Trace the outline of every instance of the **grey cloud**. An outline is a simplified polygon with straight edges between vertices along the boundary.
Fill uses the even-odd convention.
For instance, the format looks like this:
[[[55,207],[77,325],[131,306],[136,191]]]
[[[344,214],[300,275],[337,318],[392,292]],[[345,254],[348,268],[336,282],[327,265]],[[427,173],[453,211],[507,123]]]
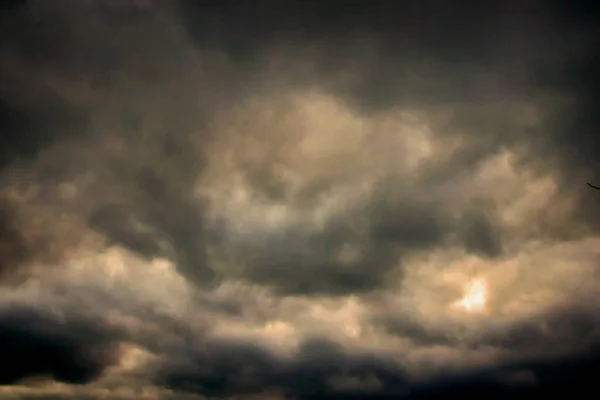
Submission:
[[[235,2],[201,3],[182,1],[184,19],[192,36],[199,46],[225,52],[236,64],[246,68],[258,67],[262,58],[277,51],[292,53],[300,48],[316,49],[320,73],[315,76],[327,85],[328,79],[347,68],[358,67],[358,78],[339,86],[330,86],[367,112],[403,105],[415,104],[438,105],[485,98],[495,98],[509,87],[532,86],[529,81],[543,67],[552,71],[558,67],[555,54],[542,44],[555,38],[555,33],[549,25],[558,14],[551,4],[511,5],[502,4],[480,7],[464,2],[457,2],[449,6],[436,1],[401,3],[375,2],[367,9],[355,2],[341,4],[325,3],[318,6],[300,1],[265,1],[252,6]],[[554,29],[570,29],[563,19]],[[258,11],[269,9],[268,16]],[[528,18],[533,10],[537,18]]]
[[[390,332],[414,340],[418,345],[433,346],[458,346],[476,349],[492,346],[502,350],[504,355],[501,361],[490,367],[471,368],[461,372],[449,370],[443,371],[436,377],[425,382],[411,385],[409,399],[439,399],[452,397],[469,398],[530,398],[534,396],[570,395],[573,390],[596,390],[596,373],[598,366],[598,323],[595,310],[571,305],[558,310],[552,310],[529,319],[504,324],[499,321],[477,329],[461,337],[452,334],[452,327],[447,326],[443,329],[429,328],[409,318],[396,317],[383,322]]]
[[[237,243],[237,238],[228,236],[226,227],[222,228],[204,223],[201,205],[190,204],[183,193],[180,197],[167,181],[158,177],[156,172],[146,169],[133,178],[141,193],[132,205],[109,205],[98,209],[90,219],[91,226],[106,234],[112,240],[148,257],[164,256],[173,257],[183,275],[201,285],[214,282],[217,277],[207,258],[205,246],[217,248],[243,267],[237,276],[259,283],[270,284],[275,290],[288,294],[351,293],[371,290],[383,284],[386,273],[403,261],[401,257],[415,250],[431,248],[441,244],[456,227],[457,221],[452,221],[443,202],[430,201],[415,197],[398,199],[383,191],[360,210],[338,217],[321,231],[295,225],[258,236],[259,241]],[[357,255],[346,260],[341,254],[348,245]],[[146,225],[148,229],[141,231],[141,225]],[[223,278],[229,278],[227,270]],[[367,225],[358,228],[363,222]]]
[[[533,359],[540,356],[549,359],[582,352],[597,345],[600,338],[600,325],[595,310],[577,305],[572,305],[537,314],[528,318],[509,321],[491,321],[480,325],[475,322],[470,327],[458,322],[448,322],[442,325],[424,322],[397,310],[376,312],[372,316],[373,323],[383,328],[390,334],[410,340],[418,346],[446,346],[476,349],[486,347],[499,349],[510,358],[523,359]]]
[[[54,221],[49,222],[45,215],[39,215],[37,220],[31,217],[30,210],[23,210],[18,200],[0,194],[0,281],[2,285],[12,285],[24,282],[31,276],[32,268],[42,263],[54,266],[64,261],[67,250],[78,245],[81,239],[76,231],[71,228],[61,230],[61,224]]]
[[[444,237],[445,224],[448,216],[444,215],[444,203],[417,199],[413,200],[407,197],[399,199],[375,199],[368,207],[369,217],[372,221],[370,231],[374,241],[379,242],[397,244],[401,246],[420,248],[436,243],[440,243]]]
[[[258,242],[248,242],[237,245],[235,236],[231,241],[235,244],[230,248],[226,242],[223,251],[233,255],[244,266],[238,273],[238,277],[271,286],[280,293],[312,295],[325,294],[345,294],[369,291],[384,285],[385,275],[402,262],[402,257],[412,251],[432,248],[441,244],[451,231],[452,227],[443,204],[418,200],[398,199],[383,194],[380,198],[375,198],[368,204],[356,211],[337,217],[321,230],[294,225],[261,235]]]
[[[478,213],[474,212],[466,215],[461,222],[461,226],[463,230],[462,235],[465,249],[470,252],[488,257],[497,257],[503,254],[503,246],[502,239],[495,224],[491,222],[489,217],[482,213]]]
[[[445,203],[444,199],[434,200],[425,193],[411,193],[410,189],[404,189],[401,182],[386,181],[365,204],[330,221],[324,229],[320,230],[294,225],[260,235],[258,242],[250,241],[238,244],[234,233],[231,239],[232,245],[226,242],[222,251],[227,253],[242,266],[241,271],[235,271],[237,277],[268,285],[280,293],[305,295],[363,293],[385,286],[390,272],[397,267],[401,267],[405,258],[415,252],[433,249],[450,244],[454,234],[457,234],[458,245],[463,246],[467,252],[492,258],[502,256],[503,244],[499,226],[489,212],[478,211],[481,207],[476,207],[458,219],[453,214],[453,206]],[[394,184],[399,188],[389,190]]]
[[[505,235],[496,210],[481,210],[477,205],[431,200],[434,187],[471,174],[491,156],[505,149],[520,151],[520,162],[558,178],[560,199],[573,196],[576,215],[561,228],[570,232],[572,222],[584,222],[594,234],[600,217],[597,192],[585,193],[584,179],[598,173],[596,50],[593,46],[597,30],[581,9],[572,12],[552,3],[468,6],[465,1],[446,5],[435,2],[374,2],[368,7],[353,1],[339,5],[294,1],[222,2],[183,1],[124,16],[113,9],[90,9],[64,1],[54,11],[42,1],[8,19],[1,14],[0,65],[0,181],[18,180],[22,185],[41,184],[42,192],[33,202],[36,206],[60,203],[56,208],[82,217],[92,230],[105,236],[109,245],[121,246],[147,258],[163,257],[174,261],[182,276],[204,289],[223,279],[246,279],[273,288],[278,295],[333,295],[361,294],[388,286],[390,272],[411,254],[458,243],[469,253],[490,258],[506,256]],[[397,187],[399,195],[380,190],[367,204],[334,219],[319,232],[301,223],[240,239],[222,223],[213,224],[206,215],[210,207],[193,194],[197,179],[210,167],[201,153],[221,132],[212,130],[211,117],[264,90],[294,90],[295,85],[326,90],[356,114],[368,119],[396,109],[418,110],[436,138],[463,143],[462,148],[421,171],[414,192],[398,179],[380,181],[380,188]],[[407,382],[401,370],[378,356],[357,356],[326,341],[307,341],[291,360],[281,360],[251,343],[209,342],[194,348],[204,335],[179,319],[127,299],[110,307],[126,309],[175,332],[185,354],[171,354],[155,332],[132,332],[129,337],[168,359],[159,383],[179,390],[223,395],[258,393],[266,387],[283,385],[289,392],[302,396],[376,397],[376,390],[403,392]],[[417,347],[443,345],[458,349],[492,346],[503,352],[542,352],[580,338],[587,345],[597,340],[596,321],[589,313],[572,311],[481,331],[473,337],[455,336],[451,326],[440,329],[392,314],[379,321],[390,334],[412,339]],[[32,343],[31,347],[59,361],[24,362],[2,379],[10,383],[34,373],[54,374],[56,379],[85,382],[94,379],[108,363],[109,352],[87,357],[87,346],[101,348],[112,340],[44,317],[1,317],[0,322]],[[45,245],[62,236],[59,252],[78,242],[57,229],[33,244],[28,241],[30,219],[17,219],[20,204],[0,204],[0,272],[9,274],[33,260],[60,264],[61,258],[45,252]],[[302,198],[289,201],[287,183],[276,176],[271,158],[255,170],[243,165],[250,186],[272,203],[307,206],[335,182],[319,176],[307,186]],[[542,393],[558,392],[591,376],[588,369],[563,384],[552,385],[553,368],[523,362],[514,368],[529,370],[544,383]],[[479,393],[479,397],[506,395],[505,386],[495,382],[441,390],[444,396]],[[56,196],[57,184],[75,176],[94,176],[78,187],[80,197],[67,201]],[[242,305],[221,304],[207,296],[196,312],[228,313],[228,317],[243,317]],[[210,254],[217,249],[243,268],[235,271],[215,271]],[[175,22],[180,16],[197,48],[193,49]],[[10,345],[7,353],[28,352],[27,348]],[[21,179],[16,166],[32,173]]]
[[[214,321],[214,315],[221,316],[228,313],[232,314],[232,310],[200,291],[189,304],[190,314],[181,312],[177,313],[163,308],[163,303],[136,290],[130,283],[137,281],[133,277],[125,281],[123,285],[115,284],[101,285],[91,276],[89,280],[69,282],[53,282],[39,295],[44,301],[40,301],[38,307],[63,310],[66,315],[84,315],[82,325],[86,324],[103,328],[113,336],[109,338],[115,342],[138,345],[153,354],[161,355],[182,343],[194,343],[204,338],[210,322]],[[150,281],[156,287],[164,283],[160,278]],[[148,271],[141,268],[139,280],[143,280]],[[175,297],[185,295],[182,293],[173,293]]]
[[[457,340],[453,337],[452,332],[448,330],[441,330],[435,327],[428,327],[410,317],[397,313],[376,313],[373,319],[374,323],[383,327],[387,333],[410,340],[418,346],[429,346],[449,344]]]
[[[38,204],[68,207],[66,212],[72,212],[73,204],[66,205],[57,193],[57,184],[88,174],[95,175],[92,190],[102,195],[83,193],[76,201],[77,212],[88,215],[91,226],[107,236],[112,243],[119,243],[149,257],[167,255],[177,260],[184,275],[204,284],[212,279],[202,274],[210,270],[205,266],[202,209],[191,204],[194,178],[201,172],[201,156],[190,143],[192,136],[197,143],[207,136],[207,129],[196,122],[207,109],[193,100],[194,91],[174,81],[178,74],[168,70],[173,58],[160,56],[161,63],[148,62],[145,57],[157,60],[152,49],[137,48],[132,21],[120,20],[101,41],[96,33],[108,28],[107,22],[97,21],[82,7],[71,7],[65,1],[50,10],[38,1],[14,15],[15,21],[3,20],[2,28],[12,33],[5,37],[0,50],[7,61],[0,71],[9,84],[0,93],[0,127],[2,131],[0,157],[6,181],[13,180],[15,162],[30,175],[31,185],[39,185],[45,189],[32,201]],[[155,68],[160,80],[150,83],[139,77],[140,69]],[[155,19],[136,22],[141,30],[165,29]],[[74,80],[68,75],[84,77],[85,84],[78,90],[73,90]],[[151,233],[133,232],[131,224],[149,226]],[[53,30],[50,26],[62,26],[57,20],[64,22],[72,31]],[[29,190],[26,180],[18,180],[17,184]],[[107,61],[99,66],[95,56]],[[151,123],[147,117],[149,112],[154,114]],[[154,93],[149,97],[143,94],[145,90]],[[42,36],[46,46],[39,47]],[[31,33],[24,26],[35,27]],[[178,84],[179,90],[169,89]],[[98,78],[104,83],[95,85]],[[125,147],[127,154],[119,153]]]
[[[586,16],[594,13],[595,7],[585,2],[570,3],[569,7],[553,2],[475,7],[463,1],[448,6],[437,2],[412,2],[397,4],[378,2],[358,12],[356,3],[340,5],[327,4],[317,7],[301,2],[274,2],[247,6],[233,2],[207,3],[182,2],[189,31],[200,47],[224,51],[240,69],[260,68],[261,61],[273,54],[302,54],[301,49],[311,49],[318,66],[310,80],[332,91],[362,112],[369,113],[400,107],[429,109],[434,116],[446,108],[452,117],[449,121],[432,124],[437,134],[446,135],[452,132],[472,145],[456,156],[458,165],[447,165],[435,173],[437,181],[450,179],[503,148],[526,145],[528,150],[523,163],[553,169],[564,178],[561,182],[566,191],[573,188],[586,189],[580,184],[596,175],[598,121],[594,110],[598,92],[596,74],[597,50],[594,41],[599,32]],[[530,100],[544,105],[541,123],[521,124],[515,122],[514,110],[507,113],[502,104]],[[597,225],[597,203],[582,194],[579,220],[593,228]],[[260,11],[262,6],[269,10],[269,19]],[[335,79],[347,73],[351,78]]]
[[[308,339],[300,347],[291,360],[279,358],[252,344],[210,341],[195,349],[187,349],[188,357],[175,355],[170,363],[165,364],[157,376],[157,382],[177,390],[193,392],[209,396],[221,396],[245,394],[257,394],[270,389],[281,388],[290,396],[307,395],[313,393],[322,395],[335,394],[336,388],[333,379],[346,377],[359,379],[373,376],[382,386],[376,390],[401,393],[407,388],[403,372],[393,363],[380,356],[352,354],[332,342],[320,339]],[[350,395],[362,391],[359,387],[346,389],[338,387],[337,391]]]
[[[205,252],[206,241],[203,226],[202,209],[186,201],[184,196],[173,193],[172,189],[164,186],[167,182],[157,178],[152,170],[147,170],[138,175],[138,186],[143,193],[137,198],[139,202],[122,205],[103,205],[92,214],[89,221],[91,226],[106,234],[113,243],[122,245],[149,258],[158,257],[165,257],[174,259],[179,270],[187,278],[202,286],[209,285],[213,280],[212,272],[208,265]],[[149,228],[141,232],[139,226],[143,224]]]
[[[0,205],[0,266],[1,264],[0,275],[3,279],[9,276],[14,276],[15,271],[23,262],[29,258],[32,250],[28,247],[25,239],[22,234],[15,225],[14,216],[14,209],[10,203],[3,201]]]
[[[106,158],[111,173],[101,179],[111,181],[104,190],[117,191],[125,201],[100,204],[91,211],[90,225],[107,236],[114,243],[119,243],[148,257],[165,256],[175,259],[182,274],[200,284],[212,283],[215,277],[206,255],[206,248],[213,240],[203,216],[203,206],[192,204],[191,192],[195,176],[201,173],[202,163],[190,144],[190,137],[209,130],[197,116],[209,111],[193,100],[193,90],[171,81],[175,72],[161,62],[158,74],[165,80],[147,90],[143,79],[139,86],[125,84],[133,91],[141,91],[139,96],[124,90],[122,100],[97,104],[92,107],[106,109],[105,117],[122,116],[109,128],[118,130],[127,150],[127,156]],[[331,72],[356,64],[355,42],[349,43],[347,53],[328,52],[349,34],[359,36],[377,28],[375,39],[391,47],[390,39],[399,34],[416,39],[399,47],[389,54],[398,54],[398,58],[384,59],[380,53],[368,64],[357,84],[377,88],[372,79],[388,78],[388,82],[398,81],[394,66],[409,64],[423,52],[431,52],[417,72],[429,74],[412,86],[413,76],[399,81],[393,103],[401,102],[402,97],[416,99],[425,93],[424,104],[455,103],[459,88],[434,88],[437,82],[462,82],[452,72],[481,52],[487,51],[482,36],[459,33],[447,44],[437,23],[429,28],[409,22],[415,14],[433,22],[442,17],[460,17],[467,20],[469,29],[475,29],[492,14],[464,13],[462,7],[428,10],[417,4],[395,8],[381,4],[357,20],[350,7],[326,12],[299,2],[271,4],[270,10],[278,17],[261,24],[253,11],[261,9],[233,3],[197,5],[182,1],[190,32],[203,50],[214,46],[242,54],[231,62],[234,75],[254,76],[259,73],[243,61],[260,54],[265,57],[283,50],[276,44],[285,41],[301,46],[314,46],[330,56],[322,61]],[[354,265],[342,266],[331,260],[344,239],[354,240],[342,220],[321,235],[285,232],[286,243],[268,243],[269,251],[276,246],[279,250],[267,255],[259,254],[243,274],[260,282],[273,282],[289,292],[304,293],[314,290],[341,293],[357,290],[367,290],[380,284],[383,275],[393,267],[401,254],[414,249],[426,249],[442,243],[454,226],[447,226],[435,206],[382,200],[380,205],[375,199],[372,215],[367,216],[371,224],[366,252]],[[514,127],[508,123],[509,113],[479,111],[468,108],[462,112],[454,110],[448,123],[442,117],[436,129],[443,135],[467,135],[467,150],[458,156],[456,164],[437,169],[447,179],[461,170],[466,170],[512,141]],[[92,74],[111,76],[125,70],[125,76],[141,73],[151,65],[146,59],[155,60],[160,52],[136,48],[137,42],[112,46],[120,38],[134,36],[125,23],[103,42],[91,34],[86,39],[98,44],[98,51],[108,52],[106,58],[116,63]],[[473,234],[465,234],[468,249],[497,254],[499,245],[494,240],[493,227],[474,221],[472,228],[486,234],[479,238],[488,242],[473,244]],[[259,173],[252,183],[275,200],[280,199],[284,191],[280,184]],[[474,41],[461,47],[461,57],[453,69],[446,70],[448,51],[463,40]],[[354,98],[370,101],[361,88],[337,87],[330,89]],[[47,40],[63,43],[75,53],[80,46],[58,33]],[[155,125],[168,126],[166,130],[151,135],[149,141],[143,133]],[[117,80],[100,87],[99,92],[112,88],[120,94],[119,85],[125,81]],[[160,23],[151,21],[139,24],[139,29],[149,32],[153,22],[162,30]],[[340,22],[332,22],[329,13],[345,15]],[[315,271],[324,272],[322,282],[314,281]],[[91,132],[106,128],[101,123],[88,127]],[[328,87],[326,73],[315,78]],[[141,97],[153,96],[151,108]],[[159,116],[149,119],[150,108]],[[324,43],[321,35],[331,29]],[[444,79],[435,77],[445,69]],[[179,90],[165,89],[171,83]],[[397,16],[407,24],[398,24]],[[207,17],[211,23],[201,23]],[[182,101],[172,101],[175,95]]]
[[[0,129],[2,133],[0,140],[0,166],[4,167],[23,159],[28,160],[35,157],[37,153],[58,141],[67,139],[74,136],[81,136],[85,131],[88,117],[85,110],[67,100],[47,87],[26,81],[24,77],[14,76],[8,71],[0,71],[7,83],[0,92]]]
[[[392,44],[405,49],[418,50],[418,45],[427,50],[437,51],[442,56],[450,57],[457,51],[461,54],[486,50],[485,40],[490,38],[485,34],[475,37],[469,35],[470,31],[486,29],[486,25],[504,6],[490,7],[467,7],[467,2],[449,6],[434,2],[413,2],[400,5],[384,2],[377,2],[367,9],[360,7],[358,2],[350,2],[342,5],[330,3],[319,5],[297,1],[258,2],[256,7],[231,1],[200,3],[189,1],[182,1],[191,32],[201,46],[213,45],[230,51],[234,57],[238,53],[254,55],[277,43],[306,44],[326,43],[332,41],[347,40],[346,34],[369,36],[399,37],[403,40]],[[269,10],[269,19],[257,11],[265,8]],[[460,20],[463,29],[452,29]],[[457,48],[465,41],[472,46]],[[421,17],[420,23],[416,23],[415,17]],[[239,56],[243,60],[250,57]],[[434,21],[441,24],[433,25]]]
[[[476,339],[474,343],[494,346],[523,354],[539,352],[550,352],[563,353],[581,351],[597,344],[600,337],[600,322],[594,310],[577,307],[573,307],[562,310],[553,310],[539,316],[504,327],[490,328],[480,337]]]

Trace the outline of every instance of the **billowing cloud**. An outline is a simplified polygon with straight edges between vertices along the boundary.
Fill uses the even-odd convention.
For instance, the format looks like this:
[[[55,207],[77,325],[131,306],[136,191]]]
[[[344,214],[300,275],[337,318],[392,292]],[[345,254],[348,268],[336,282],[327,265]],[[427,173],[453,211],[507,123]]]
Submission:
[[[597,27],[589,17],[591,4],[542,2],[472,6],[465,2],[349,3],[285,1],[59,1],[4,1],[0,21],[0,308],[0,349],[10,360],[0,371],[0,398],[168,399],[239,398],[398,398],[494,397],[566,393],[574,387],[592,389],[598,343],[598,193],[584,184],[600,176],[597,160]]]

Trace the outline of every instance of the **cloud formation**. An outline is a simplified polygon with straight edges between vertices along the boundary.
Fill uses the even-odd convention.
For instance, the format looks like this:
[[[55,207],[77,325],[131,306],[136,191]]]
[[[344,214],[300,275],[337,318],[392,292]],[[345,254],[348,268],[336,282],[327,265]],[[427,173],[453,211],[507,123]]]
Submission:
[[[588,16],[598,7],[584,2],[506,2],[482,7],[460,2],[388,2],[218,1],[30,1],[4,2],[0,11],[0,304],[0,349],[11,361],[0,369],[0,398],[112,399],[295,398],[499,398],[569,392],[577,387],[593,390],[599,326],[597,319],[600,198],[584,182],[600,180],[596,77],[598,28]]]

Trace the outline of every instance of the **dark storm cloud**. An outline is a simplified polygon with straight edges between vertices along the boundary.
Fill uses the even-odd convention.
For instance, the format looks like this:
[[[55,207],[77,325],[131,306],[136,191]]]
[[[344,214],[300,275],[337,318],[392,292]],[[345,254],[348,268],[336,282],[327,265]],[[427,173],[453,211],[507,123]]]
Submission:
[[[597,347],[582,354],[559,357],[548,361],[539,361],[514,363],[491,369],[457,376],[415,387],[410,398],[416,400],[457,398],[472,399],[486,398],[495,399],[518,398],[529,399],[533,396],[537,398],[552,397],[567,397],[578,391],[590,393],[598,393],[597,374],[600,364],[600,359]]]
[[[380,391],[391,393],[402,393],[406,387],[406,381],[403,373],[396,364],[380,356],[372,355],[351,354],[333,342],[320,339],[310,339],[305,341],[291,359],[279,358],[252,344],[212,341],[203,344],[201,348],[187,349],[186,355],[175,356],[157,375],[157,382],[177,390],[193,392],[208,396],[221,396],[247,394],[256,394],[276,388],[282,389],[290,396],[304,395],[314,393],[325,395],[339,393],[350,395],[357,393],[376,393]]]
[[[77,384],[88,383],[98,378],[107,366],[116,361],[115,335],[106,329],[83,320],[71,319],[64,320],[29,309],[2,309],[0,313],[0,348],[3,355],[3,361],[0,370],[0,384],[6,385],[15,384],[24,378],[40,376],[50,376],[58,381]]]
[[[273,388],[283,389],[285,393],[294,398],[310,399],[315,398],[338,398],[375,399],[380,398],[441,399],[453,396],[468,398],[506,398],[510,395],[518,397],[554,393],[566,394],[578,387],[596,391],[595,375],[600,365],[597,348],[594,343],[586,340],[589,345],[568,349],[559,343],[571,340],[578,327],[573,327],[571,333],[566,336],[559,334],[553,340],[555,350],[557,345],[563,349],[553,354],[547,354],[538,362],[539,355],[528,357],[516,347],[511,348],[526,360],[504,362],[497,366],[470,370],[460,373],[447,371],[423,383],[411,382],[397,365],[389,362],[381,355],[364,356],[352,354],[333,343],[321,340],[307,340],[291,359],[280,359],[253,344],[227,341],[214,342],[210,341],[193,350],[187,349],[186,356],[173,354],[157,376],[157,383],[178,391],[198,393],[207,396],[220,396],[254,394]],[[528,345],[535,345],[536,341],[545,343],[540,350],[554,346],[539,333],[530,338]],[[422,344],[448,344],[452,339],[441,332],[437,339],[428,334],[431,342]],[[404,332],[409,337],[425,337],[422,327],[413,324],[420,332],[408,329]],[[515,340],[520,340],[516,331],[508,334]]]
[[[397,3],[385,1],[371,2],[367,8],[360,2],[333,3],[290,1],[264,1],[256,3],[182,1],[183,13],[190,33],[200,47],[225,52],[240,69],[260,68],[262,59],[278,53],[293,55],[300,49],[311,49],[318,65],[317,72],[310,79],[338,94],[350,104],[367,113],[403,106],[439,107],[438,113],[449,107],[451,118],[432,123],[436,133],[443,135],[454,132],[468,142],[477,143],[456,156],[457,165],[448,165],[434,173],[447,179],[473,167],[481,160],[503,148],[526,144],[529,149],[522,162],[560,170],[565,185],[580,187],[585,178],[600,174],[596,165],[600,148],[597,132],[600,127],[596,110],[598,102],[598,40],[600,33],[592,15],[598,15],[598,6],[588,1],[570,2],[568,6],[559,2],[502,2],[478,6],[465,2],[420,1]],[[541,123],[519,127],[514,116],[503,112],[501,103],[520,99],[549,101],[553,96],[563,100],[543,113]],[[580,219],[592,226],[598,226],[598,203],[583,198]],[[349,80],[336,81],[335,76],[350,70],[353,75]],[[479,104],[488,110],[467,106]]]
[[[316,48],[323,76],[337,73],[350,66],[362,66],[360,78],[347,87],[337,87],[342,93],[352,97],[365,111],[381,109],[400,104],[440,104],[502,95],[492,91],[503,90],[493,82],[494,78],[504,79],[521,67],[530,68],[529,62],[542,62],[535,58],[546,57],[547,46],[538,48],[552,32],[548,32],[552,8],[542,4],[499,3],[476,6],[467,2],[414,1],[399,3],[380,1],[370,3],[368,7],[357,1],[340,4],[331,2],[267,1],[249,4],[232,1],[206,2],[182,1],[183,13],[190,32],[200,47],[223,51],[236,62],[248,67],[270,51],[282,51],[304,47]],[[359,54],[365,50],[359,46],[365,41],[375,49],[374,53]],[[516,36],[522,41],[509,46],[505,41]],[[366,60],[357,57],[367,54],[372,57]],[[527,83],[518,80],[512,84]]]
[[[489,156],[524,144],[521,163],[560,170],[562,190],[600,172],[596,159],[600,146],[597,136],[598,85],[593,22],[580,10],[574,13],[542,1],[523,6],[510,2],[473,6],[463,2],[334,2],[251,1],[177,1],[187,30],[207,64],[224,53],[229,59],[206,73],[187,66],[188,46],[166,36],[176,30],[158,20],[99,7],[88,14],[76,6],[55,11],[43,1],[2,21],[0,78],[0,173],[10,172],[15,165],[31,167],[33,180],[52,189],[79,169],[96,174],[96,185],[73,208],[112,245],[121,246],[147,258],[163,257],[173,260],[183,277],[203,287],[218,280],[208,253],[216,248],[244,266],[240,271],[222,277],[243,278],[270,286],[283,295],[347,295],[377,289],[387,285],[389,272],[413,252],[438,248],[454,238],[469,252],[490,258],[506,256],[502,229],[498,217],[469,203],[458,211],[443,199],[430,201],[429,188],[475,171]],[[335,95],[362,117],[369,118],[399,107],[422,109],[435,137],[459,139],[465,146],[421,174],[414,197],[397,181],[380,182],[380,186],[400,187],[400,196],[378,191],[368,203],[335,218],[318,233],[300,224],[262,234],[257,226],[247,242],[207,218],[208,207],[192,194],[197,178],[208,168],[199,149],[214,136],[207,121],[218,107],[228,108],[273,76],[264,77],[271,58],[289,58],[289,85],[314,85]],[[260,393],[276,386],[301,397],[374,398],[381,392],[403,392],[408,385],[404,372],[384,357],[357,355],[327,341],[307,340],[291,359],[278,358],[254,344],[215,340],[192,346],[205,333],[173,316],[147,310],[132,300],[127,302],[130,314],[156,322],[184,341],[182,354],[173,354],[154,330],[134,332],[128,337],[167,358],[156,383],[178,390],[219,396]],[[13,311],[0,314],[0,353],[9,361],[0,371],[0,383],[13,384],[23,378],[45,373],[69,383],[93,382],[114,359],[113,336],[83,322],[60,322],[46,315]],[[589,313],[562,312],[469,336],[467,330],[426,326],[392,311],[379,322],[393,335],[412,339],[413,345],[476,349],[489,346],[508,352],[543,352],[580,338],[585,345],[597,342],[597,322]],[[505,370],[494,371],[488,376],[467,376],[461,384],[414,389],[413,398],[489,397],[530,393],[565,393],[568,385],[594,389],[590,379],[598,364],[593,357],[566,362],[564,370],[551,363],[517,363],[507,370],[529,371],[540,386],[511,386],[496,376]],[[0,273],[9,273],[37,257],[44,245],[28,241],[27,221],[16,218],[18,205],[0,205]],[[286,184],[273,178],[274,163],[247,175],[249,185],[272,203],[286,204]],[[592,226],[600,220],[597,192],[580,199],[579,216]],[[541,111],[542,124],[514,114],[516,109],[547,100],[551,105]],[[324,178],[305,191],[302,205],[311,204],[334,183]],[[242,317],[243,312],[209,300],[202,308]],[[293,66],[305,57],[317,64],[307,77]],[[82,80],[81,91],[68,86]],[[67,145],[65,152],[44,152]]]

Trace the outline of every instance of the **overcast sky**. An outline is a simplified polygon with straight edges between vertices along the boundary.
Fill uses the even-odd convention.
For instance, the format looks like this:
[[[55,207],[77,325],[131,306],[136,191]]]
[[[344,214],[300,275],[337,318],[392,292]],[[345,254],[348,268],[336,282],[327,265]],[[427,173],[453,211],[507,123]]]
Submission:
[[[0,14],[0,399],[254,399],[499,398],[598,389],[596,373],[600,366],[600,193],[585,184],[600,184],[599,52],[598,5],[583,1],[495,1],[474,6],[465,1],[137,0],[4,1]]]

